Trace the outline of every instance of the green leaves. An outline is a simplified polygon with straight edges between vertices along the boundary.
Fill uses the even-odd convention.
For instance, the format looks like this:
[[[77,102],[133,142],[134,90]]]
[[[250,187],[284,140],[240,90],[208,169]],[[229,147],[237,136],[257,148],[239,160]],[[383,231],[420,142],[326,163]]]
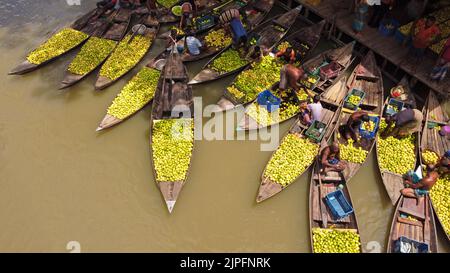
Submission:
[[[111,80],[115,80],[123,75],[133,68],[144,56],[148,50],[152,42],[150,37],[139,35],[134,36],[133,40],[129,43],[128,43],[132,35],[127,35],[119,44],[112,54],[105,63],[102,67],[100,71],[100,76],[106,77]]]
[[[95,37],[91,37],[83,46],[80,51],[75,58],[70,64],[68,69],[71,73],[79,75],[84,75],[92,71],[103,62],[114,49],[117,43],[112,40]]]
[[[154,167],[156,172],[156,178],[158,181],[169,182],[182,182],[186,178],[190,163],[194,141],[194,124],[193,119],[167,119],[165,120],[156,120],[153,125],[152,146]]]
[[[89,37],[88,35],[80,31],[74,29],[68,28],[64,28],[59,32],[54,35],[27,56],[27,59],[30,63],[38,65],[43,63],[55,57],[60,56],[81,43]]]
[[[153,99],[161,73],[155,69],[144,67],[137,75],[133,77],[114,100],[112,104],[108,109],[108,114],[115,117],[123,120],[124,119],[135,113],[143,107]]]

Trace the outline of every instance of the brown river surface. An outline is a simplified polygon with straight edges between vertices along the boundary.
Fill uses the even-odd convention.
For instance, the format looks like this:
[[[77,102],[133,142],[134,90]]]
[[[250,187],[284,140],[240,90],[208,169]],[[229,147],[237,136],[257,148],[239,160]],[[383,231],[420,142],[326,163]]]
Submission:
[[[74,55],[70,55],[25,76],[7,76],[7,72],[23,59],[28,51],[36,46],[55,29],[60,28],[94,6],[94,1],[81,0],[81,6],[70,6],[64,1],[21,1],[5,0],[0,3],[0,204],[0,252],[69,252],[66,245],[72,241],[79,242],[82,252],[310,252],[308,212],[309,174],[303,176],[287,190],[258,205],[254,202],[262,171],[272,152],[260,152],[261,141],[197,141],[189,179],[181,194],[173,213],[169,214],[154,181],[151,167],[149,139],[151,107],[147,107],[123,124],[102,133],[94,132],[110,103],[132,74],[106,90],[94,91],[94,75],[77,85],[64,91],[57,90],[65,68]],[[352,180],[349,185],[359,223],[364,250],[368,252],[385,250],[393,209],[380,178],[373,152],[367,163]],[[194,87],[195,96],[202,96],[204,105],[216,102],[231,77],[209,84]],[[439,226],[439,245],[442,252],[449,252],[450,247]],[[162,48],[162,42],[158,41],[139,68]],[[199,71],[203,62],[187,66],[192,75]],[[280,138],[288,129],[292,120],[281,125]],[[323,43],[319,48],[324,49],[327,43]]]

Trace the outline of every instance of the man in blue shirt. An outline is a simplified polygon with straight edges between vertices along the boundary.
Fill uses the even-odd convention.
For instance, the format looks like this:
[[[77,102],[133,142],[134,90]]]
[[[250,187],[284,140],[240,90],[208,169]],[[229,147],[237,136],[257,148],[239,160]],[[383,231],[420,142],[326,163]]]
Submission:
[[[194,36],[190,30],[189,29],[186,33],[185,42],[186,45],[189,53],[190,54],[195,56],[200,54],[200,50],[202,47],[203,46],[199,39],[198,39]]]

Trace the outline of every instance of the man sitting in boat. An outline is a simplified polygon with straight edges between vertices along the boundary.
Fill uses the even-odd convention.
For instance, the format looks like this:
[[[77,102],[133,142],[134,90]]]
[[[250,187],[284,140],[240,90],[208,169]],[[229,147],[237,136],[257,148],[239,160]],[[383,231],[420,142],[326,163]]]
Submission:
[[[357,111],[353,113],[352,113],[348,119],[346,124],[340,127],[340,131],[341,137],[342,135],[345,140],[353,139],[354,143],[358,143],[358,136],[357,132],[359,131],[359,128],[363,122],[368,122],[370,119],[367,111]]]
[[[277,52],[275,56],[277,58],[279,58],[283,60],[287,63],[293,64],[300,60],[301,57],[300,54],[295,51],[293,47],[288,47]]]
[[[399,137],[404,137],[412,134],[416,132],[420,131],[422,123],[423,117],[422,112],[416,109],[407,108],[406,109],[395,114],[396,115],[386,117],[387,126],[385,130],[382,135],[384,137],[390,136]],[[393,124],[395,127],[391,128]]]
[[[181,30],[185,30],[187,28],[192,26],[193,7],[191,3],[187,2],[186,2],[182,4],[182,15],[180,21],[179,27]]]
[[[322,119],[322,115],[323,107],[320,101],[320,97],[319,95],[315,95],[313,98],[313,102],[309,104],[308,103],[308,108],[310,111],[312,115],[312,122],[314,122],[316,120],[320,121]]]
[[[435,170],[442,176],[450,174],[450,150],[448,150],[440,159],[437,164],[428,166],[430,169]]]
[[[312,119],[311,112],[308,107],[308,105],[306,101],[301,101],[300,104],[299,109],[300,107],[299,116],[300,120],[302,123],[303,124],[309,126],[312,124]]]
[[[340,149],[338,144],[337,143],[333,143],[322,150],[320,157],[321,169],[321,173],[325,174],[325,175],[330,171],[340,172],[344,170],[347,166],[347,165],[345,161],[341,161],[340,156]]]
[[[439,178],[439,173],[436,171],[429,170],[426,175],[422,179],[417,181],[413,178],[412,174],[406,174],[404,182],[405,188],[401,190],[402,195],[408,197],[415,198],[419,199],[428,194],[436,182]]]

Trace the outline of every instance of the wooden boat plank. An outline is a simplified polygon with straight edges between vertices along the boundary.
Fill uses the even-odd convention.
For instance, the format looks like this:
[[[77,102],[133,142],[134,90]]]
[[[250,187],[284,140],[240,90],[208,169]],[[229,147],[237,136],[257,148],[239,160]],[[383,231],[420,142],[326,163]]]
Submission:
[[[389,196],[392,203],[394,205],[396,204],[398,200],[401,195],[400,191],[404,188],[403,179],[400,175],[394,173],[388,172],[382,172],[382,177],[383,183]]]

